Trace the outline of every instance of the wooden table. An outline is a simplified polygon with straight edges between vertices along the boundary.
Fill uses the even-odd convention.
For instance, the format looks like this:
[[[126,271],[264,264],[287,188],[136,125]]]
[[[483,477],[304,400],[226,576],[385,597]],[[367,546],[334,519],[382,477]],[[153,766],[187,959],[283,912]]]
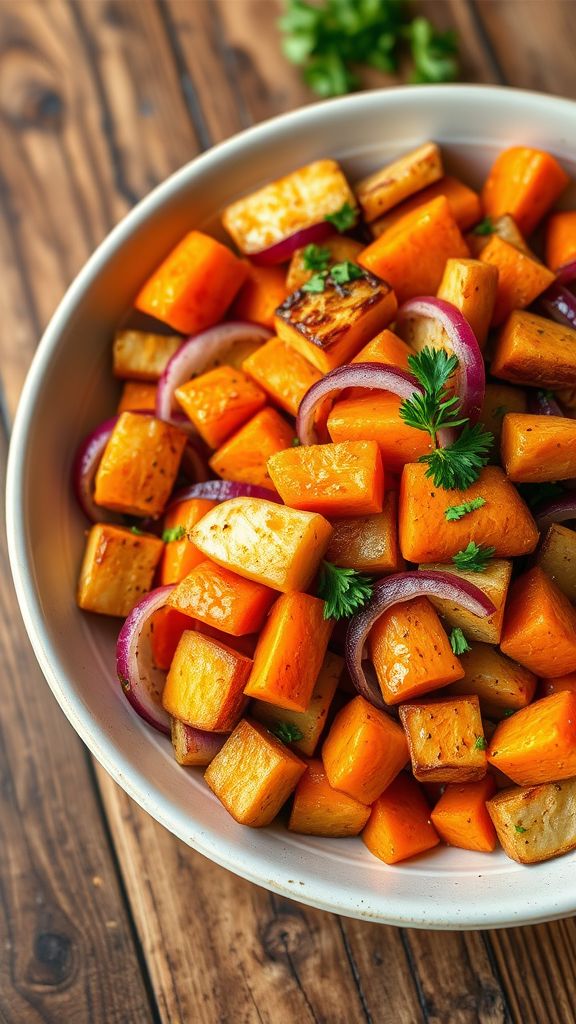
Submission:
[[[0,642],[3,658],[0,707],[0,1021],[4,1024],[146,1024],[152,1022],[199,1024],[352,1024],[356,1022],[462,1024],[572,1024],[576,1019],[576,921],[500,932],[439,934],[389,928],[309,910],[236,878],[181,844],[138,808],[100,769],[71,730],[39,673],[23,630],[10,582],[2,539]],[[64,290],[93,248],[138,198],[200,150],[254,122],[310,101],[311,96],[281,57],[275,27],[279,7],[274,0],[3,0],[0,4],[0,280],[3,461],[19,392],[37,340]],[[455,26],[462,40],[464,80],[506,83],[576,97],[575,0],[430,0],[420,6],[441,26]]]

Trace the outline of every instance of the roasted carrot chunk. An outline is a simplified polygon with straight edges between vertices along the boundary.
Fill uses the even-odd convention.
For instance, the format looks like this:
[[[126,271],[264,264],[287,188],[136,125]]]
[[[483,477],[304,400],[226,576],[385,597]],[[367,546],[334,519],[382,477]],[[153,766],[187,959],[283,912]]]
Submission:
[[[253,667],[245,691],[248,696],[257,698],[279,707],[301,712],[305,712],[310,702],[315,684],[323,663],[334,622],[324,619],[324,601],[303,593],[289,593],[281,596],[277,599],[264,626],[255,651]]]
[[[492,375],[519,384],[549,388],[576,387],[576,331],[547,319],[525,311],[514,311],[507,320],[500,333],[495,346],[491,369]]]
[[[386,328],[369,341],[351,361],[352,363],[363,362],[376,362],[408,369],[408,357],[411,351],[409,346],[399,337],[390,330]]]
[[[556,272],[566,264],[576,259],[576,210],[559,212],[551,215],[548,219],[546,233],[546,262],[552,271]]]
[[[118,414],[127,411],[146,411],[154,413],[156,405],[156,384],[130,380],[125,382],[117,409]]]
[[[107,524],[95,524],[89,532],[79,577],[76,603],[84,610],[107,615],[126,617],[135,605],[151,587],[155,570],[162,553],[163,544],[157,537],[150,534],[136,535],[127,529]]]
[[[160,584],[165,585],[179,582],[201,562],[206,558],[189,539],[189,533],[200,519],[217,504],[213,500],[201,499],[188,499],[176,502],[168,509],[164,519],[164,529],[166,536],[171,536],[175,538],[166,542],[160,569]]]
[[[364,247],[362,243],[344,235],[335,234],[322,242],[320,247],[323,252],[328,254],[325,264],[327,268],[331,268],[336,263],[349,261],[355,262],[359,253]],[[317,271],[309,268],[307,257],[307,246],[295,251],[291,259],[286,277],[286,290],[290,294],[300,289],[313,275]]]
[[[230,648],[196,631],[190,630],[182,634],[166,679],[162,700],[165,710],[174,717],[196,728],[214,732],[230,732],[236,725],[247,703],[243,691],[251,666],[251,660]]]
[[[576,476],[576,421],[562,416],[537,415],[524,413],[509,413],[504,416],[501,443],[502,460],[508,476],[513,482],[537,482],[563,480]]]
[[[569,177],[552,155],[542,151],[522,146],[514,146],[500,153],[493,164],[482,191],[482,200],[485,211],[490,217],[497,217],[507,213],[513,216],[524,235],[529,235],[569,183]]]
[[[362,393],[362,395],[342,399],[336,402],[328,416],[327,425],[332,442],[338,443],[364,440],[377,442],[385,468],[392,473],[400,473],[406,463],[416,461],[420,456],[428,453],[431,449],[430,439],[426,433],[406,424],[398,414],[402,400],[395,395],[385,392]]]
[[[226,734],[210,733],[193,728],[185,723],[173,718],[171,722],[171,738],[176,761],[183,766],[192,766],[203,767],[208,766],[213,758],[219,751],[226,741]]]
[[[492,320],[493,325],[500,325],[513,310],[525,308],[554,281],[554,274],[536,259],[522,252],[515,247],[494,234],[481,252],[480,260],[497,268],[498,272],[498,280],[496,298]]]
[[[260,629],[275,596],[273,591],[259,583],[242,578],[235,573],[208,560],[199,563],[175,588],[168,598],[169,606],[227,633],[238,636],[254,633]]]
[[[438,489],[426,476],[426,466],[417,464],[408,464],[404,469],[401,480],[399,504],[399,538],[403,557],[412,562],[445,562],[470,542],[494,546],[496,556],[507,557],[531,553],[535,548],[539,538],[537,527],[526,505],[500,468],[493,466],[485,467],[476,482],[464,491]],[[447,522],[445,516],[446,509],[479,497],[484,498],[486,504],[457,521]]]
[[[369,635],[368,647],[384,699],[389,704],[396,704],[411,697],[432,691],[462,677],[464,673],[459,661],[452,651],[448,638],[432,605],[425,596],[397,604],[384,613],[375,623]]]
[[[516,579],[511,588],[506,609],[501,645],[502,651],[538,675],[555,677],[576,670],[576,611],[557,585],[541,568],[535,567]]]
[[[230,316],[235,319],[257,323],[269,328],[273,327],[275,310],[285,299],[288,293],[284,270],[276,266],[256,266],[248,263],[248,275],[234,301],[230,310]]]
[[[370,814],[370,808],[365,804],[346,794],[330,787],[322,762],[317,759],[309,763],[295,790],[293,805],[288,827],[291,831],[302,834],[329,837],[342,837],[358,835],[364,827]]]
[[[309,389],[321,376],[319,370],[294,348],[276,337],[269,340],[244,361],[242,368],[247,375],[254,379],[267,394],[273,402],[292,415],[296,417],[301,400]]]
[[[210,466],[217,474],[225,479],[255,484],[275,490],[267,468],[267,461],[272,455],[291,447],[295,436],[294,429],[273,408],[264,408],[245,424],[216,451],[209,461]]]
[[[263,727],[257,723],[244,719],[238,725],[221,750],[211,762],[205,774],[206,782],[234,819],[242,824],[254,827],[264,827],[271,823],[296,786],[307,765]]]
[[[389,283],[393,288],[399,303],[418,295],[436,294],[448,258],[469,256],[468,248],[452,215],[448,201],[444,196],[440,196],[408,213],[367,247],[358,258],[358,262],[367,269]]]
[[[333,788],[343,791],[365,804],[373,803],[390,784],[408,761],[408,749],[403,730],[391,717],[375,708],[361,696],[357,696],[337,714],[322,747],[322,758],[328,781]]]
[[[481,852],[493,852],[497,845],[496,831],[486,807],[486,802],[495,793],[496,785],[492,776],[486,775],[482,780],[460,784],[453,783],[448,785],[431,813],[432,822],[442,841],[454,847]]]
[[[420,781],[443,782],[467,782],[483,778],[487,771],[486,746],[478,698],[475,694],[459,697],[439,697],[422,702],[400,705],[399,714],[407,736],[414,777]]]
[[[151,624],[150,637],[150,643],[153,662],[157,668],[168,671],[183,632],[193,627],[189,616],[185,615],[173,608],[164,606],[154,613]]]
[[[463,231],[467,230],[482,218],[482,209],[479,195],[462,182],[450,176],[444,176],[371,223],[370,227],[373,237],[377,238],[391,227],[405,215],[424,205],[439,196],[445,196],[448,201],[451,213],[459,228]]]
[[[479,700],[482,714],[493,720],[497,720],[528,705],[534,697],[537,680],[535,675],[527,669],[503,655],[494,647],[489,644],[472,642],[469,650],[460,655],[460,660],[464,673],[463,678],[451,684],[447,690],[450,694],[457,695],[477,694]]]
[[[492,559],[482,573],[477,573],[459,569],[452,563],[434,563],[430,565],[421,565],[420,568],[447,573],[476,586],[487,595],[495,607],[495,611],[492,615],[482,618],[472,614],[460,605],[443,598],[431,597],[431,602],[449,627],[462,629],[467,638],[497,645],[501,637],[506,600],[512,572],[512,564],[509,560]]]
[[[118,378],[148,382],[157,382],[169,361],[181,345],[183,340],[180,336],[156,334],[132,329],[118,331],[114,337],[113,348],[113,373]],[[143,406],[132,406],[139,409]]]
[[[363,841],[372,854],[388,864],[394,864],[429,850],[438,845],[440,840],[431,821],[429,807],[423,792],[416,781],[407,774],[401,773],[378,799],[373,805],[370,817],[362,835]]]
[[[519,785],[529,785],[570,778],[576,775],[576,692],[561,691],[539,700],[499,723],[488,748],[488,761]]]
[[[298,753],[312,758],[325,725],[329,711],[344,670],[344,659],[328,650],[319,673],[306,711],[302,712],[281,708],[262,700],[254,700],[251,705],[251,714]]]
[[[202,437],[212,448],[217,448],[236,430],[266,404],[266,397],[263,391],[241,371],[228,366],[220,366],[177,388],[175,394],[178,403],[195,426]]]
[[[544,697],[564,691],[572,692],[576,694],[576,671],[562,676],[554,678],[546,679],[541,680],[541,696]]]
[[[569,600],[576,603],[576,531],[556,523],[550,526],[544,537],[537,556],[537,563],[556,583]]]
[[[339,444],[313,445],[287,449],[272,456],[268,461],[268,472],[283,501],[291,507],[328,515],[342,516],[381,512],[383,507],[384,477],[381,458],[377,444],[373,441],[352,441]]]
[[[168,255],[143,286],[135,301],[136,308],[159,319],[184,334],[194,334],[218,322],[223,316],[248,274],[248,267],[226,246],[199,231],[190,231]]]
[[[363,572],[383,574],[401,571],[403,564],[399,549],[397,534],[397,495],[390,490],[384,497],[384,508],[382,512],[366,516],[350,517],[332,520],[333,532],[326,555],[327,560],[336,565],[357,570]]]
[[[373,173],[356,184],[355,191],[363,211],[365,220],[369,222],[374,220],[409,197],[442,178],[443,169],[441,152],[436,144],[428,142]]]
[[[175,481],[186,440],[185,434],[172,426],[151,416],[125,412],[118,418],[105,449],[96,475],[94,500],[103,507],[138,516],[155,516],[162,513]]]

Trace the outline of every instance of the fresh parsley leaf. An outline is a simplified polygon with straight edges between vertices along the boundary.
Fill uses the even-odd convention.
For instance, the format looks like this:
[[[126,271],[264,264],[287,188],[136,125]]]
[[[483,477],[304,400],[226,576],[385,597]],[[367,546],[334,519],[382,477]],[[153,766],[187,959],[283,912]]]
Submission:
[[[131,527],[130,525],[130,532],[138,536],[143,535],[144,531],[137,526],[136,525],[132,525]]]
[[[488,745],[487,741],[484,736],[477,736],[474,746],[474,749],[481,750],[485,750]]]
[[[328,214],[325,218],[338,232],[342,233],[352,228],[356,223],[358,213],[357,209],[353,207],[346,201],[340,209],[336,211],[332,214]]]
[[[311,272],[327,270],[330,262],[331,256],[330,249],[313,244],[309,244],[304,248],[302,256],[304,269]]]
[[[458,656],[470,650],[470,646],[461,628],[456,627],[451,630],[449,639],[452,650],[455,655]]]
[[[284,743],[289,743],[303,739],[304,735],[300,729],[295,724],[288,722],[280,722],[271,727],[271,731]]]
[[[301,442],[299,438],[300,437],[295,436],[292,440],[292,447],[296,447],[301,446]]]
[[[324,614],[324,619],[339,619],[349,617],[365,605],[372,595],[373,582],[370,577],[362,574],[353,569],[338,567],[327,561],[323,561],[321,565],[317,591],[317,595],[325,601]]]
[[[495,232],[495,227],[490,216],[487,216],[475,226],[472,232],[474,235],[481,236],[487,236]]]
[[[419,353],[408,357],[409,367],[424,390],[424,394],[417,392],[410,398],[403,401],[399,410],[400,415],[406,424],[429,433],[435,445],[439,429],[460,426],[466,423],[466,418],[459,417],[460,405],[458,397],[449,394],[446,388],[447,382],[458,366],[457,356],[449,356],[445,350],[426,347]]]
[[[408,360],[409,368],[427,393],[434,393],[442,390],[458,366],[458,358],[454,355],[450,355],[443,349],[432,348],[427,346],[417,354],[409,355]]]
[[[520,825],[516,824],[515,827],[515,831],[520,834],[523,834],[527,832],[526,828]]]
[[[461,550],[452,556],[452,560],[458,569],[463,571],[480,572],[484,572],[495,552],[495,547],[491,546],[477,545],[474,541],[470,541],[466,548]]]
[[[164,530],[162,536],[163,543],[168,543],[181,540],[186,536],[186,531],[185,527],[181,525],[177,525],[177,526],[170,528]]]
[[[364,274],[361,268],[356,264],[350,261],[344,261],[334,265],[331,269],[329,276],[336,284],[344,284],[362,278]]]
[[[325,291],[327,272],[323,271],[315,274],[301,286],[301,291],[311,293],[321,293]]]
[[[476,424],[471,428],[467,422],[459,437],[451,444],[443,448],[438,448],[426,455],[419,457],[418,461],[429,464],[426,476],[433,479],[435,486],[448,490],[452,489],[465,490],[478,479],[481,469],[485,466],[494,441],[494,434],[484,430],[483,424]]]
[[[454,81],[458,75],[457,45],[456,36],[454,31],[438,32],[426,17],[416,17],[411,24],[408,33],[414,65],[412,81],[416,83],[437,83]]]
[[[461,504],[448,507],[444,512],[445,518],[448,522],[454,521],[458,521],[468,514],[480,508],[486,504],[486,499],[480,496],[479,497],[472,499]]]

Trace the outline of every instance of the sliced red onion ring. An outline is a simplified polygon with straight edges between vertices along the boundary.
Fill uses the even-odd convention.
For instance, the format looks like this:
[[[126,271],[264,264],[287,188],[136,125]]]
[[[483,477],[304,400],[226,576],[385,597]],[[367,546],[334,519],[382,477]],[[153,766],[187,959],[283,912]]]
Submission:
[[[562,285],[571,283],[576,280],[576,258],[575,258],[562,265],[557,271],[557,282]]]
[[[121,517],[96,505],[93,499],[94,480],[103,452],[119,417],[115,416],[103,422],[90,433],[80,445],[75,456],[72,469],[72,478],[75,495],[82,510],[89,520],[93,522],[121,522]]]
[[[541,390],[530,390],[527,397],[528,411],[533,414],[539,415],[560,416],[564,416],[564,412],[554,397],[550,397],[547,393]]]
[[[533,513],[538,527],[540,531],[544,530],[555,523],[559,523],[572,520],[576,520],[576,494],[572,493],[571,495],[565,497],[557,498],[543,505]]]
[[[397,314],[396,327],[400,336],[403,323],[416,317],[425,317],[437,320],[447,333],[453,353],[458,359],[458,368],[456,372],[456,391],[461,401],[461,415],[468,418],[472,425],[478,422],[482,409],[485,391],[485,369],[483,357],[473,330],[467,320],[455,306],[444,300],[434,297],[425,297],[412,298],[401,306]]]
[[[204,482],[210,480],[210,472],[207,459],[208,459],[207,452],[199,438],[192,436],[188,440],[183,452],[180,468],[180,473],[192,483]]]
[[[151,591],[134,607],[126,619],[119,633],[116,650],[116,661],[117,675],[125,695],[140,717],[162,733],[169,735],[171,728],[170,717],[159,703],[166,676],[165,672],[157,668],[153,663],[150,639],[151,623],[154,613],[165,605],[168,597],[174,589],[174,585],[166,585]]]
[[[539,303],[541,307],[547,314],[550,318],[563,325],[567,325],[573,329],[576,329],[576,296],[570,291],[558,282],[554,282],[539,298]]]
[[[415,392],[424,393],[415,377],[407,371],[376,362],[348,364],[334,369],[310,387],[300,403],[296,424],[297,433],[301,444],[308,445],[319,443],[314,421],[319,408],[330,398],[335,398],[341,390],[350,387],[363,387],[391,392],[404,399],[411,397]]]
[[[241,321],[230,321],[213,327],[190,338],[180,347],[168,363],[158,382],[156,398],[156,417],[180,428],[184,426],[190,432],[195,432],[193,426],[187,418],[174,409],[174,392],[176,388],[204,370],[211,362],[220,357],[235,343],[241,340],[250,339],[265,341],[273,335],[268,328],[253,323]]]
[[[346,635],[345,654],[349,674],[358,692],[376,707],[383,709],[387,708],[376,681],[370,682],[367,678],[362,664],[364,649],[371,628],[384,612],[396,604],[421,596],[434,596],[461,605],[463,609],[479,617],[485,617],[494,613],[496,607],[480,588],[450,573],[440,571],[422,570],[396,574],[385,578],[376,584],[371,599],[363,609],[351,618]]]
[[[209,763],[221,749],[228,738],[229,734],[213,733],[195,728],[179,720],[173,728],[173,738],[175,733],[178,737],[179,743],[183,749],[183,754],[193,751],[198,760],[198,764]]]
[[[197,483],[187,488],[182,489],[174,493],[170,502],[165,511],[169,511],[176,505],[183,501],[199,498],[220,502],[239,497],[246,497],[263,499],[277,503],[282,504],[280,497],[276,492],[260,486],[246,483],[217,479]]]
[[[288,261],[296,250],[312,243],[317,244],[323,241],[334,233],[334,227],[327,221],[323,221],[302,229],[273,245],[257,253],[248,253],[247,255],[254,264],[264,266],[284,263]]]

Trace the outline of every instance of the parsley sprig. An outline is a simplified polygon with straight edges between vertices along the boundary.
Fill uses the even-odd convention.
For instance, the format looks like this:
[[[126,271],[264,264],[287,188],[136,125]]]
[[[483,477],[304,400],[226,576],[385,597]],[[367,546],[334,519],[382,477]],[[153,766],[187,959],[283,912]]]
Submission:
[[[474,541],[470,541],[466,547],[452,556],[452,561],[459,570],[479,573],[485,571],[496,550],[494,546],[477,545]]]
[[[168,543],[181,540],[186,536],[186,531],[185,527],[181,525],[178,525],[174,527],[165,529],[162,535],[162,539],[164,543]]]
[[[329,270],[320,271],[312,276],[301,288],[302,291],[312,293],[323,293],[329,280],[336,286],[341,286],[364,277],[364,272],[357,264],[347,260],[333,265]]]
[[[291,743],[303,739],[304,735],[298,726],[290,722],[279,722],[272,726],[270,730],[276,736],[284,743]]]
[[[373,583],[371,578],[352,569],[339,567],[327,561],[323,561],[321,565],[317,590],[317,595],[325,601],[324,614],[324,619],[339,619],[349,617],[365,605],[372,595]]]
[[[457,656],[465,653],[471,649],[469,644],[461,628],[456,627],[451,630],[449,639],[452,651]]]
[[[347,202],[345,202],[339,209],[332,214],[326,215],[325,220],[331,224],[339,233],[343,233],[354,227],[358,218],[358,209]]]
[[[484,736],[477,736],[474,746],[474,749],[483,750],[487,749],[488,745],[487,741]]]
[[[480,496],[457,505],[451,506],[446,509],[444,513],[445,519],[449,522],[458,521],[468,514],[482,507],[486,504],[486,499]]]
[[[304,248],[302,255],[303,265],[305,270],[313,272],[319,271],[323,271],[328,269],[331,257],[331,251],[326,247],[321,247],[315,244],[311,243]]]
[[[496,229],[490,216],[487,216],[474,227],[472,233],[477,236],[487,236],[494,233]]]

